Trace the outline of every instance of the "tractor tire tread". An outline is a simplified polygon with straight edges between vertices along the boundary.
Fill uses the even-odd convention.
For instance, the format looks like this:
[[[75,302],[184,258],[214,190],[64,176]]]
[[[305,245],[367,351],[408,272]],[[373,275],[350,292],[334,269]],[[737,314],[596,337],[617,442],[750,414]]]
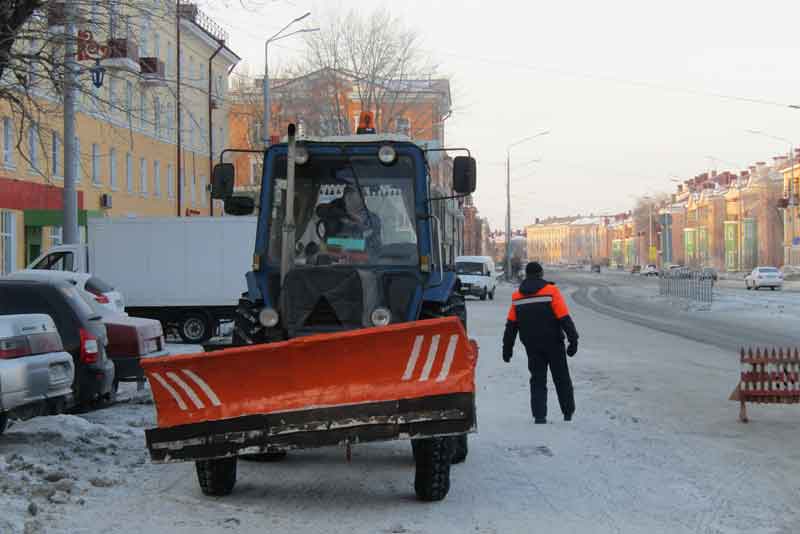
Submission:
[[[204,495],[213,496],[224,496],[229,495],[232,491],[236,481],[237,469],[237,457],[230,457],[196,461],[196,468],[199,484]]]
[[[444,499],[450,490],[450,469],[453,455],[452,438],[448,437],[432,438],[418,440],[417,444],[415,481],[414,485],[417,498],[422,501],[432,502]]]

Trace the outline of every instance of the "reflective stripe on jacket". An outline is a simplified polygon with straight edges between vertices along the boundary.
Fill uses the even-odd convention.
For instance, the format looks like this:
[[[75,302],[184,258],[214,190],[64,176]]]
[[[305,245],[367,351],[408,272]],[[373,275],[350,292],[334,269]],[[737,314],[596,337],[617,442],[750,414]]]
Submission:
[[[552,283],[539,279],[526,279],[512,297],[512,303],[509,310],[504,338],[504,351],[511,350],[518,332],[521,340],[527,348],[547,349],[559,346],[563,348],[565,333],[570,342],[577,342],[578,334],[570,315],[568,307],[558,288]]]

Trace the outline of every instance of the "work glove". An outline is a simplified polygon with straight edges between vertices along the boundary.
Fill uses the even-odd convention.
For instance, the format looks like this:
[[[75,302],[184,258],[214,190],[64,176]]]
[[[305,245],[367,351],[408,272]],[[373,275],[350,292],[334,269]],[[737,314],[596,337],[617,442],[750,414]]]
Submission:
[[[504,362],[509,363],[512,357],[513,353],[512,351],[504,351],[502,357]]]
[[[577,353],[578,349],[578,344],[577,340],[569,343],[568,348],[567,346],[566,352],[569,357],[572,357]]]

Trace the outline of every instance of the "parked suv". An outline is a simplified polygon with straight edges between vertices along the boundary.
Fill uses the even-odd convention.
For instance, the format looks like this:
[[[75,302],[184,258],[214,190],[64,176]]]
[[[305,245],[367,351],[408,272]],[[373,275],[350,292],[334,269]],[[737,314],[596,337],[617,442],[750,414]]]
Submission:
[[[75,369],[72,387],[75,402],[80,406],[86,406],[98,400],[109,400],[112,395],[112,386],[114,378],[114,364],[107,358],[106,351],[107,339],[106,330],[101,317],[94,312],[71,283],[62,281],[36,281],[0,279],[0,315],[39,313],[51,316],[62,339],[64,348],[72,357]]]
[[[61,413],[71,402],[72,392],[71,386],[74,378],[74,367],[71,355],[63,350],[62,342],[53,320],[48,315],[38,314],[0,316],[0,433],[4,432],[9,416],[26,418],[41,414]]]
[[[125,314],[125,305],[123,295],[111,285],[97,277],[90,274],[67,271],[36,269],[28,269],[15,272],[9,275],[8,278],[30,280],[39,280],[46,281],[57,280],[69,282],[75,286],[79,293],[95,312],[102,316],[109,314]]]

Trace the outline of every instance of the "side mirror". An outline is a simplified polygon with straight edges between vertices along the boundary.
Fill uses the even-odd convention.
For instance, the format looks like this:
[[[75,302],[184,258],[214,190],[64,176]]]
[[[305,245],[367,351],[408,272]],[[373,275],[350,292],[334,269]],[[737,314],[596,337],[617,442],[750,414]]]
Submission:
[[[458,194],[466,195],[474,192],[476,187],[476,162],[474,158],[466,156],[456,156],[453,162],[453,189]]]
[[[226,199],[233,195],[235,175],[235,169],[233,163],[219,163],[214,166],[212,173],[212,184],[211,199]]]
[[[255,209],[255,200],[249,196],[229,196],[224,199],[224,212],[229,215],[240,216],[251,215]]]

